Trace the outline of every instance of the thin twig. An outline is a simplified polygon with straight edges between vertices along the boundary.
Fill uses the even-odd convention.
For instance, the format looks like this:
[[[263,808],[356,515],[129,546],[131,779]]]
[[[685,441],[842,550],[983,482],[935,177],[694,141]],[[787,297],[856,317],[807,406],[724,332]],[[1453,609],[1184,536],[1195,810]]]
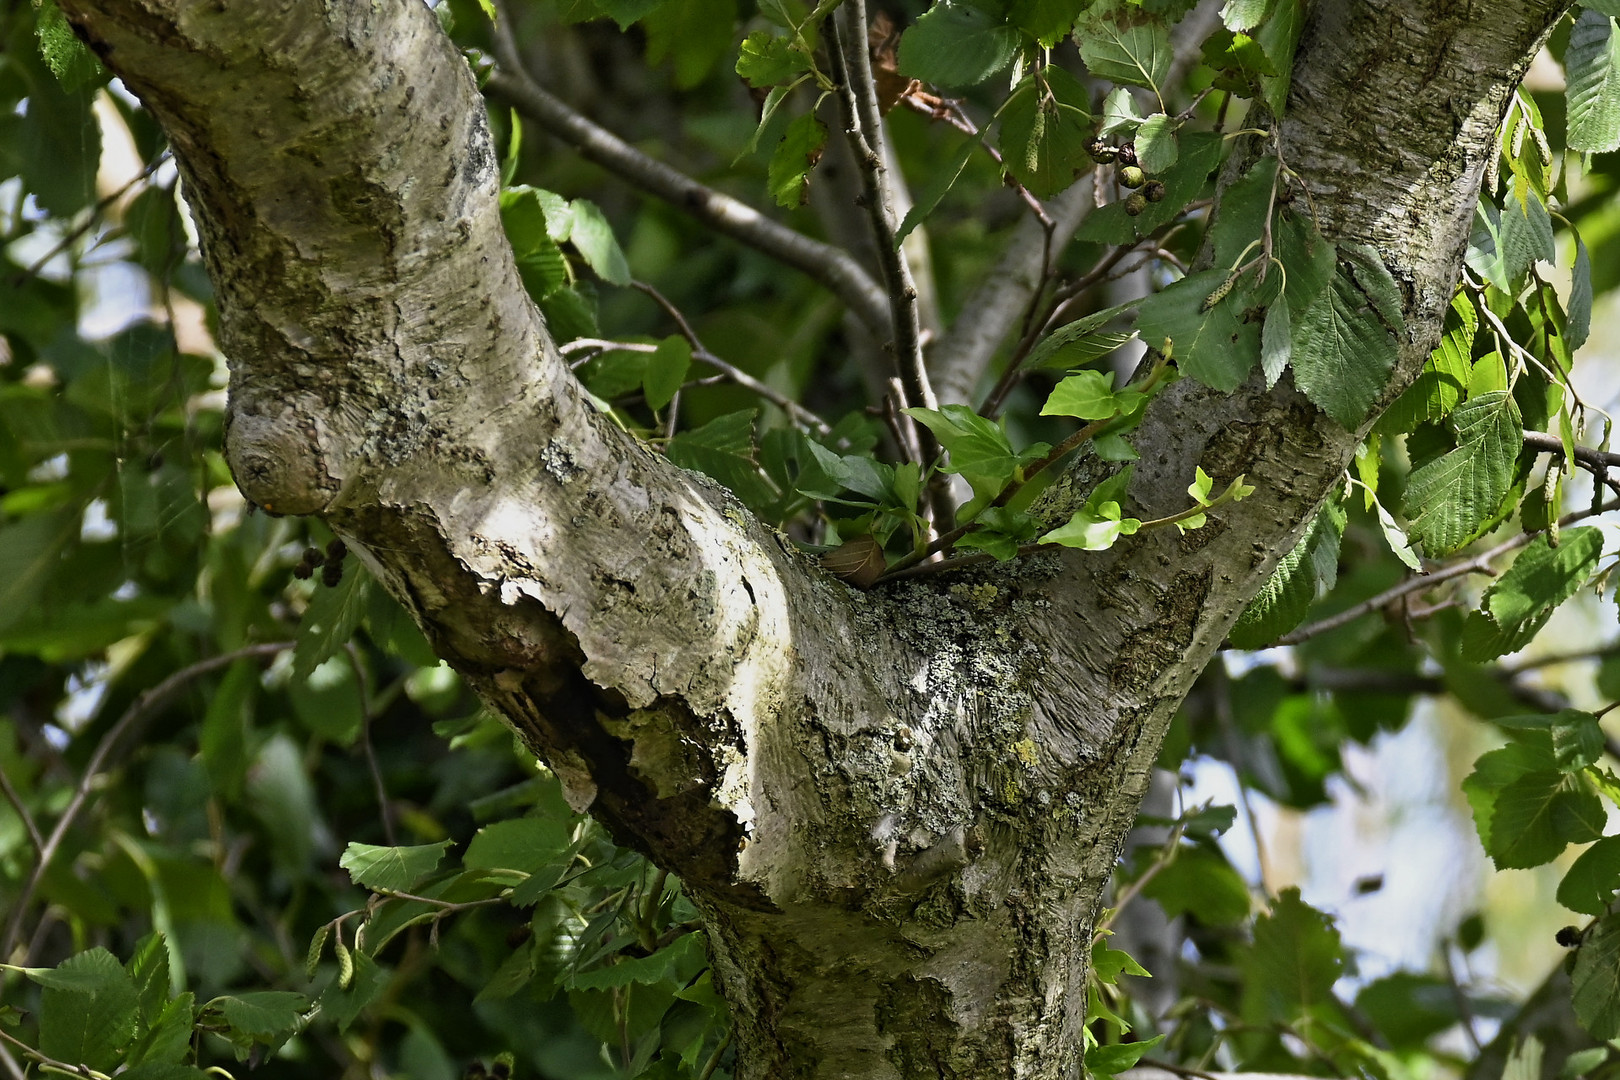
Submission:
[[[1337,614],[1298,628],[1272,642],[1273,646],[1292,645],[1346,625],[1365,615],[1384,608],[1410,594],[1427,590],[1447,580],[1476,573],[1495,574],[1489,562],[1502,555],[1528,545],[1540,532],[1525,532],[1502,543],[1481,554],[1437,569],[1425,575],[1411,578]],[[1561,527],[1586,518],[1620,508],[1620,501],[1564,515],[1558,522]]]
[[[24,803],[5,772],[0,767],[0,790],[23,824],[36,854],[43,851],[44,840],[36,821]]]
[[[1550,654],[1526,659],[1514,664],[1502,665],[1501,670],[1505,676],[1512,677],[1531,671],[1558,665],[1589,660],[1599,660],[1620,654],[1620,642],[1612,642],[1604,646],[1568,652]]]
[[[1601,451],[1587,446],[1575,445],[1573,449],[1576,463],[1588,470],[1601,485],[1620,495],[1620,481],[1610,476],[1609,468],[1620,465],[1620,453]],[[1534,449],[1564,456],[1563,442],[1559,437],[1541,432],[1526,430],[1523,434],[1524,444]]]
[[[733,1030],[728,1030],[705,1065],[697,1080],[710,1080],[717,1068],[725,1051],[731,1044],[734,1032]]]
[[[1005,370],[980,410],[981,414],[991,418],[998,415],[1007,397],[1026,373],[1022,366],[1025,359],[1040,339],[1066,322],[1070,303],[1093,285],[1107,279],[1108,275],[1124,258],[1148,243],[1156,248],[1162,244],[1162,239],[1146,238],[1133,244],[1116,246],[1081,277],[1053,291],[1046,315],[1029,325],[1013,350]]]
[[[358,648],[351,641],[344,646],[356,683],[361,713],[360,739],[362,754],[372,781],[386,844],[391,847],[397,846],[391,805],[370,734],[371,724],[375,717],[369,692],[366,685],[366,673],[360,660]]]
[[[874,335],[886,336],[889,325],[888,303],[882,289],[848,252],[804,235],[773,220],[740,201],[700,183],[680,171],[641,152],[543,89],[526,70],[512,32],[510,13],[502,10],[495,23],[495,45],[500,67],[485,84],[485,89],[510,103],[552,135],[570,145],[584,157],[604,167],[613,176],[659,198],[723,234],[803,272],[838,297]]]
[[[982,277],[944,337],[930,351],[930,364],[940,401],[970,405],[976,398],[977,385],[1030,295],[1042,286],[1052,267],[1036,262],[1046,253],[1045,226],[1035,217],[1022,217],[1005,241],[1003,250],[993,269]],[[1090,174],[1050,201],[1046,208],[1055,225],[1050,250],[1061,250],[1090,211],[1094,174]]]
[[[0,1043],[0,1063],[3,1063],[11,1080],[27,1080],[24,1070],[18,1064],[8,1049]]]
[[[107,1074],[80,1064],[76,1065],[60,1061],[30,1047],[19,1039],[0,1028],[0,1039],[16,1047],[26,1056],[37,1062],[44,1068],[72,1076],[88,1077],[92,1080],[110,1080]]]
[[[243,659],[276,655],[294,646],[294,641],[250,645],[188,665],[137,697],[98,743],[70,799],[45,842],[26,882],[14,902],[0,955],[10,955],[20,934],[22,922],[40,882],[73,823],[84,806],[105,763],[120,740],[150,716],[178,690],[192,680]]]
[[[1447,940],[1442,942],[1441,951],[1446,980],[1451,990],[1465,1036],[1471,1045],[1476,1059],[1483,1053],[1484,1047],[1475,1028],[1475,1017],[1468,998],[1458,978],[1451,955],[1451,942]]]
[[[85,221],[65,234],[57,244],[12,278],[10,284],[16,288],[38,275],[50,261],[89,231],[101,218],[101,214],[110,206],[122,198],[138,184],[146,180],[170,158],[170,151],[164,150],[138,174],[114,191],[100,199],[89,210]]]
[[[812,428],[823,435],[832,429],[821,417],[753,376],[716,356],[705,347],[679,309],[653,286],[644,282],[633,281],[631,286],[650,297],[668,314],[690,346],[693,358],[719,370],[733,381],[783,409],[798,424]]]

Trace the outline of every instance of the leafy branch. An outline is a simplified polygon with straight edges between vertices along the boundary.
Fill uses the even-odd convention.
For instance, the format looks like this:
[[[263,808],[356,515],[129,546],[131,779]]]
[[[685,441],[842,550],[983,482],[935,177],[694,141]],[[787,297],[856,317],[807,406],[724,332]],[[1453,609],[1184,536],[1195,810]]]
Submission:
[[[704,185],[676,169],[649,156],[584,116],[540,86],[527,69],[513,34],[510,14],[503,11],[494,22],[496,55],[500,65],[484,86],[549,132],[610,173],[684,211],[711,228],[803,272],[838,296],[874,335],[887,336],[891,317],[884,292],[850,253],[804,235],[765,216],[735,198]]]
[[[1526,547],[1543,533],[1538,530],[1525,532],[1500,543],[1477,555],[1446,564],[1420,576],[1410,578],[1340,612],[1313,623],[1307,624],[1277,638],[1272,644],[1278,646],[1296,644],[1347,625],[1368,614],[1385,609],[1413,594],[1426,591],[1452,579],[1473,574],[1495,575],[1494,560],[1507,553]],[[1557,522],[1560,528],[1581,520],[1620,509],[1620,500],[1563,515]]]

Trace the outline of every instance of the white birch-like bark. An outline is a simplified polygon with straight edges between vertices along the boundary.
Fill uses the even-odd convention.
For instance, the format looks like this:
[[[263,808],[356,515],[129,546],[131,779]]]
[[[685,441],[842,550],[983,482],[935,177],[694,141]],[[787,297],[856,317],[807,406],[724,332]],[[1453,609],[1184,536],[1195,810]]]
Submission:
[[[1133,509],[1143,518],[1178,512],[1197,464],[1221,485],[1242,472],[1259,490],[1193,534],[1145,533],[1101,554],[1074,552],[857,593],[826,575],[711,482],[670,465],[595,412],[561,361],[516,273],[497,213],[498,172],[473,77],[424,4],[406,0],[60,0],[66,14],[168,130],[198,222],[231,366],[227,454],[244,494],[274,512],[321,515],[413,612],[437,649],[562,777],[571,799],[682,878],[705,911],[718,981],[736,1014],[741,1077],[1076,1077],[1085,1009],[1083,982],[1100,897],[1171,716],[1232,623],[1342,474],[1357,441],[1290,390],[1252,383],[1227,396],[1182,381],[1155,404],[1139,433]],[[1510,92],[1565,0],[1508,0],[1482,21],[1389,0],[1318,4],[1301,44],[1282,145],[1335,238],[1373,243],[1404,290],[1407,335],[1386,402],[1409,382],[1439,335],[1493,134]],[[1049,498],[1055,511],[1101,474],[1082,459]]]

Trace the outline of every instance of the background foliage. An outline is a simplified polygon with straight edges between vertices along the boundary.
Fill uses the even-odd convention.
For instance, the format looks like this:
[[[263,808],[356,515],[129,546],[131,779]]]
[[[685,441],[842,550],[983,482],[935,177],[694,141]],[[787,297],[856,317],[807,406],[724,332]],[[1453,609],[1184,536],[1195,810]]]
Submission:
[[[160,132],[74,39],[54,3],[6,2],[0,20],[0,780],[0,910],[5,911],[0,1036],[11,1075],[48,1066],[160,1080],[253,1066],[259,1075],[728,1076],[727,1019],[680,883],[610,841],[435,659],[407,616],[318,523],[257,513],[235,493],[220,453],[224,366],[212,344],[210,294]],[[1144,3],[944,0],[886,8],[871,50],[898,164],[917,198],[895,242],[925,225],[939,310],[954,314],[1018,220],[1092,170],[1098,200],[983,387],[984,409],[911,410],[973,496],[943,540],[929,532],[929,463],[905,458],[905,423],[881,405],[856,332],[816,284],[634,192],[539,135],[499,100],[490,121],[505,155],[502,213],[527,284],[582,381],[613,415],[682,465],[711,474],[855,585],[973,560],[1013,558],[1045,542],[1100,549],[1143,527],[1199,528],[1204,510],[1247,489],[1191,475],[1186,512],[1155,522],[1127,516],[1119,471],[1065,522],[1031,513],[1051,462],[1085,442],[1105,462],[1131,460],[1130,431],[1150,395],[1176,376],[1234,388],[1257,361],[1350,427],[1362,421],[1393,360],[1399,306],[1377,253],[1329,244],[1265,132],[1283,103],[1302,12],[1297,0]],[[1248,788],[1287,808],[1323,804],[1345,750],[1406,725],[1414,697],[1447,696],[1501,733],[1463,786],[1485,850],[1501,870],[1543,865],[1578,847],[1557,894],[1573,922],[1549,1020],[1456,973],[1449,962],[1363,981],[1329,914],[1245,882],[1219,841],[1237,811],[1203,804],[1143,823],[1160,831],[1120,867],[1115,906],[1158,904],[1182,936],[1167,1009],[1143,1004],[1140,967],[1106,934],[1094,948],[1092,1072],[1111,1074],[1148,1057],[1173,1066],[1409,1077],[1502,1063],[1563,1077],[1606,1072],[1620,1024],[1620,840],[1607,825],[1620,790],[1614,738],[1511,660],[1578,591],[1603,589],[1615,555],[1601,512],[1611,479],[1607,420],[1569,382],[1597,302],[1620,282],[1616,11],[1594,2],[1557,32],[1549,51],[1569,90],[1522,89],[1509,112],[1446,334],[1416,386],[1377,422],[1352,473],[1230,637],[1234,652],[1205,676],[1163,751],[1165,770],[1226,761]],[[767,0],[532,0],[502,13],[569,99],[652,154],[819,235],[837,135],[826,5]],[[487,76],[493,8],[445,0],[439,18]],[[1213,179],[1242,124],[1263,138],[1205,236]],[[1620,661],[1600,642],[1599,693],[1620,697]],[[1451,935],[1465,955],[1496,930],[1476,914]],[[1132,295],[1113,283],[1129,270],[1154,291]],[[1502,1044],[1481,1054],[1478,1039],[1501,1021]],[[1147,362],[1119,362],[1139,336]]]

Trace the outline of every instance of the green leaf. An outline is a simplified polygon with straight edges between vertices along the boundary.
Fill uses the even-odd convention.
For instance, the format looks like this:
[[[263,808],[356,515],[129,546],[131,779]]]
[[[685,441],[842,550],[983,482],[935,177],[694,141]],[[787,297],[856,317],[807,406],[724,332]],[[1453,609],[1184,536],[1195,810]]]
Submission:
[[[1278,75],[1261,77],[1261,85],[1265,103],[1274,116],[1282,117],[1286,110],[1286,100],[1289,92],[1295,51],[1304,25],[1304,0],[1277,0],[1269,17],[1255,29],[1252,35]]]
[[[78,514],[71,512],[54,512],[31,516],[0,527],[0,565],[8,568],[0,578],[0,630],[7,629],[25,616],[34,606],[60,562],[64,549],[79,533]]]
[[[1568,323],[1568,347],[1572,352],[1579,349],[1586,341],[1589,335],[1593,295],[1593,287],[1590,260],[1587,248],[1579,233],[1572,230],[1576,247],[1572,275],[1572,282],[1569,298]]]
[[[1296,385],[1310,399],[1348,430],[1355,430],[1379,396],[1400,353],[1396,339],[1353,274],[1342,267],[1316,301],[1302,313],[1292,329],[1291,360]]]
[[[1009,20],[1039,42],[1043,48],[1053,48],[1069,33],[1077,16],[1089,6],[1092,0],[1010,0],[1007,6]]]
[[[451,842],[447,840],[432,844],[389,847],[350,842],[340,859],[339,866],[347,870],[355,883],[365,888],[397,891],[406,890],[437,868]]]
[[[980,147],[977,140],[969,138],[961,145],[947,164],[930,175],[927,186],[923,189],[912,206],[907,212],[895,236],[896,247],[902,243],[909,234],[931,214],[956,182],[973,154]]]
[[[1572,1003],[1577,1019],[1591,1036],[1599,1040],[1610,1040],[1620,1035],[1620,916],[1609,914],[1601,918],[1582,941],[1572,974]]]
[[[1237,31],[1249,30],[1263,22],[1269,14],[1276,0],[1227,0],[1220,12],[1223,24],[1230,30]]]
[[[1134,1042],[1093,1046],[1085,1052],[1085,1067],[1088,1074],[1111,1077],[1118,1073],[1135,1067],[1140,1059],[1167,1036],[1161,1034],[1148,1039]]]
[[[300,623],[294,652],[293,679],[301,681],[308,680],[315,668],[337,653],[348,641],[364,616],[368,603],[369,575],[353,558],[344,562],[344,576],[335,587],[317,587]]]
[[[1175,120],[1161,112],[1150,115],[1138,129],[1134,142],[1139,166],[1149,175],[1156,176],[1173,167],[1179,156],[1177,132],[1179,126]]]
[[[1399,560],[1410,569],[1414,571],[1422,571],[1422,562],[1412,548],[1408,537],[1381,502],[1374,498],[1373,504],[1382,534],[1386,543]]]
[[[828,135],[826,125],[812,112],[800,115],[791,121],[773,153],[769,164],[768,179],[769,190],[778,205],[788,208],[795,208],[804,204],[808,198],[809,174],[819,160]]]
[[[1229,633],[1229,640],[1236,648],[1253,649],[1263,647],[1294,628],[1303,620],[1320,587],[1326,583],[1319,569],[1324,564],[1336,567],[1346,515],[1338,505],[1329,503],[1316,515],[1293,549],[1285,555]]]
[[[138,994],[141,1020],[148,1024],[155,1020],[173,992],[170,976],[168,944],[163,934],[154,932],[146,935],[138,942],[124,967]]]
[[[1476,210],[1474,229],[1465,258],[1469,267],[1502,292],[1514,294],[1520,289],[1531,266],[1538,260],[1554,261],[1555,255],[1549,214],[1539,198],[1532,191],[1523,203],[1510,197],[1505,208],[1500,209],[1488,201],[1482,201]]]
[[[1038,364],[1026,359],[1025,366],[1051,369],[1074,370],[1112,353],[1137,337],[1134,331],[1129,333],[1117,332],[1096,332],[1075,336],[1071,334],[1061,343],[1049,348],[1040,348],[1041,356]],[[1047,342],[1052,340],[1066,328],[1060,328]]]
[[[1242,383],[1258,356],[1259,324],[1243,321],[1242,312],[1229,296],[1205,311],[1206,300],[1226,281],[1226,271],[1216,268],[1188,276],[1140,302],[1138,332],[1150,347],[1160,347],[1166,338],[1172,340],[1174,356],[1180,371],[1219,391],[1229,392]]]
[[[1466,294],[1460,291],[1453,299],[1446,316],[1441,344],[1430,355],[1419,378],[1380,418],[1375,429],[1384,434],[1402,434],[1411,432],[1421,424],[1435,422],[1447,416],[1462,398],[1471,378],[1473,344],[1477,330],[1478,316]]]
[[[1600,153],[1620,148],[1620,39],[1613,17],[1588,9],[1582,11],[1571,29],[1565,58],[1567,118],[1567,144],[1571,150],[1587,153]]]
[[[342,980],[335,978],[328,983],[319,1000],[320,1014],[324,1020],[334,1023],[340,1032],[346,1030],[366,1007],[379,997],[387,985],[389,972],[379,966],[368,952],[357,949],[352,952],[354,972],[347,985],[342,985]]]
[[[1409,522],[1408,533],[1431,557],[1447,554],[1473,539],[1481,526],[1493,517],[1512,484],[1514,466],[1522,445],[1522,427],[1519,411],[1511,395],[1497,391],[1468,401],[1454,412],[1449,420],[1456,433],[1456,448],[1414,469],[1409,479],[1403,507]]]
[[[1172,64],[1173,53],[1166,28],[1159,23],[1151,22],[1123,28],[1105,23],[1081,40],[1081,56],[1088,70],[1095,76],[1117,83],[1147,87],[1157,93]]]
[[[902,74],[945,87],[964,87],[983,81],[1004,68],[1011,60],[1019,44],[1019,30],[1003,23],[987,9],[963,0],[939,0],[901,38],[897,64]]]
[[[196,1011],[193,993],[188,991],[173,999],[164,1002],[130,1046],[126,1060],[134,1066],[147,1065],[154,1077],[166,1075],[159,1070],[165,1067],[175,1069],[191,1055],[191,1039],[195,1036]],[[140,1069],[136,1068],[119,1074],[121,1078],[138,1076]]]
[[[1288,1023],[1318,1007],[1332,1002],[1332,986],[1343,971],[1344,961],[1339,935],[1328,916],[1301,901],[1298,888],[1284,889],[1269,912],[1255,920],[1252,947],[1239,958],[1243,972],[1242,1015],[1251,1024]]]
[[[1289,307],[1285,300],[1274,301],[1267,309],[1261,332],[1261,365],[1266,378],[1268,388],[1274,387],[1291,360],[1292,355]]]
[[[1497,791],[1490,819],[1490,834],[1487,849],[1497,869],[1534,867],[1549,862],[1562,853],[1567,843],[1559,834],[1556,817],[1556,809],[1565,790],[1563,774],[1557,771],[1539,770],[1522,775]]]
[[[575,199],[572,203],[572,223],[569,238],[589,266],[604,280],[614,285],[625,286],[630,285],[631,277],[625,257],[604,214],[595,203],[584,199]]]
[[[1620,884],[1620,835],[1597,840],[1570,865],[1558,887],[1557,896],[1559,903],[1571,910],[1595,916],[1605,916]]]
[[[1202,846],[1184,849],[1143,887],[1143,895],[1158,902],[1169,919],[1191,912],[1202,923],[1212,926],[1234,926],[1245,922],[1250,914],[1251,902],[1248,886],[1223,856]]]
[[[44,987],[40,1000],[39,1051],[56,1059],[109,1072],[120,1060],[119,1051],[135,1032],[139,1003],[136,987],[116,958],[104,948],[98,947],[73,956],[54,969],[28,971],[30,979]]]
[[[1265,78],[1279,75],[1261,43],[1246,33],[1218,30],[1205,41],[1202,48],[1204,62],[1217,72],[1212,87],[1251,98],[1260,96]]]
[[[949,455],[946,471],[961,474],[981,496],[992,497],[1014,478],[1021,466],[1041,456],[1050,448],[1041,443],[1021,451],[1015,451],[1000,423],[982,417],[968,407],[949,403],[939,410],[908,408],[903,411],[925,425],[933,432]]]
[[[54,0],[43,0],[38,9],[36,28],[41,55],[64,90],[72,92],[104,80],[107,73],[93,53],[75,34]]]
[[[748,35],[742,42],[735,72],[754,87],[766,87],[789,81],[808,67],[808,57],[788,39],[769,30],[758,30]]]
[[[1112,416],[1118,408],[1113,387],[1114,376],[1112,372],[1082,371],[1060,381],[1051,393],[1041,411],[1041,415],[1061,415],[1093,420]]]
[[[468,869],[496,870],[501,869],[531,873],[552,862],[571,846],[572,823],[566,819],[535,817],[527,817],[490,824],[481,828],[470,843],[463,858],[463,865]]]
[[[1120,314],[1136,306],[1136,300],[1095,312],[1060,327],[1036,345],[1025,360],[1025,367],[1068,367],[1087,362],[1105,354],[1100,352],[1081,360],[1070,360],[1065,350],[1075,346]]]
[[[1220,194],[1219,215],[1210,228],[1214,264],[1218,267],[1234,267],[1240,260],[1247,261],[1260,251],[1260,242],[1266,226],[1267,214],[1272,205],[1272,192],[1276,175],[1277,163],[1275,158],[1267,157],[1256,162],[1240,177],[1228,185]],[[1289,276],[1293,277],[1293,268],[1289,266]]]
[[[668,59],[673,61],[675,86],[685,91],[697,87],[728,54],[734,43],[733,30],[737,17],[735,0],[665,0],[658,4],[643,18],[642,25],[647,35],[647,58],[650,63],[659,64]]]
[[[1106,550],[1122,535],[1133,535],[1141,525],[1138,518],[1122,516],[1121,505],[1133,470],[1131,466],[1126,467],[1098,485],[1091,493],[1084,507],[1073,515],[1068,522],[1040,537],[1040,543],[1052,543],[1083,550]]]
[[[1595,571],[1603,550],[1602,532],[1593,526],[1562,531],[1559,545],[1553,548],[1546,534],[1539,535],[1514,558],[1513,564],[1485,590],[1480,610],[1471,613],[1465,623],[1462,644],[1462,658],[1479,663],[1522,649],[1543,628],[1557,607],[1576,593]]]
[[[250,738],[255,697],[259,687],[260,673],[253,661],[241,660],[232,665],[210,700],[201,728],[199,750],[214,790],[227,799],[239,798],[249,762]]]
[[[231,1029],[252,1041],[276,1041],[300,1029],[304,1022],[304,1011],[309,1008],[309,1000],[302,994],[286,991],[258,991],[216,997],[207,1004],[207,1010],[217,1010]]]
[[[1118,131],[1136,131],[1144,118],[1137,109],[1133,93],[1128,87],[1118,87],[1108,93],[1103,106],[1103,118],[1099,133],[1099,137],[1106,137]]]
[[[1125,951],[1113,949],[1108,946],[1104,937],[1100,937],[1093,943],[1091,958],[1093,975],[1104,984],[1112,985],[1116,983],[1121,975],[1131,975],[1143,977],[1151,977],[1150,973]]]
[[[599,17],[608,17],[615,21],[622,32],[663,5],[667,0],[580,0],[564,10],[564,22],[573,23]]]
[[[725,485],[751,507],[763,506],[772,501],[772,495],[760,474],[754,459],[753,427],[757,409],[747,409],[723,415],[698,428],[678,434],[666,444],[666,455],[677,465],[703,473]]]
[[[569,986],[584,989],[602,989],[622,987],[635,983],[652,984],[664,981],[683,968],[702,964],[706,958],[704,950],[704,935],[700,932],[693,932],[676,939],[673,943],[646,957],[619,957],[615,963],[575,974],[566,981]]]
[[[1014,90],[1002,110],[999,146],[1005,167],[1035,196],[1042,199],[1059,193],[1073,184],[1078,175],[1093,165],[1086,148],[1092,137],[1086,90],[1062,68],[1048,66],[1025,77]]]
[[[655,411],[662,410],[673,398],[685,379],[691,363],[691,346],[684,337],[670,336],[659,343],[657,351],[648,358],[643,378],[643,384],[647,406]]]

